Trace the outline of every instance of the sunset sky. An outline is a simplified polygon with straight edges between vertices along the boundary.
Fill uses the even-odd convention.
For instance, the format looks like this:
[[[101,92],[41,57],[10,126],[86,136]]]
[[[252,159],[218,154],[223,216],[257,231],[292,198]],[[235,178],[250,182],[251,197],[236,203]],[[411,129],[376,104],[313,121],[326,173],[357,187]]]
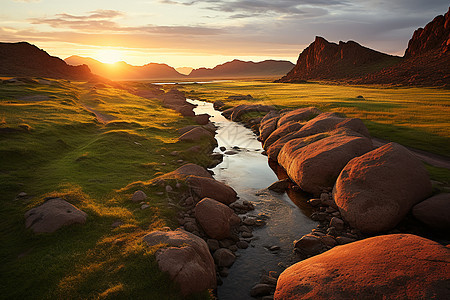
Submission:
[[[77,0],[0,0],[0,41],[7,42],[27,41],[45,50],[51,54],[63,58],[73,55],[88,56],[106,62],[122,60],[135,65],[141,65],[151,62],[166,63],[174,67],[211,67],[236,58],[244,60],[285,59],[295,62],[300,52],[319,35],[330,41],[353,40],[374,49],[392,54],[402,55],[414,30],[423,26],[439,14],[444,14],[448,9],[449,0],[283,0],[279,1],[265,0],[125,0]]]

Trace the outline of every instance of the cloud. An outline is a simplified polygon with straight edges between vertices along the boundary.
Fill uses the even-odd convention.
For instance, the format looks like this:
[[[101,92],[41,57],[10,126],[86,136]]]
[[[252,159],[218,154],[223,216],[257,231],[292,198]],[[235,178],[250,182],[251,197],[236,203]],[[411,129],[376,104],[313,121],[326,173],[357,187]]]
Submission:
[[[12,0],[15,2],[19,2],[30,3],[34,3],[32,2],[36,3],[42,1],[40,0]]]
[[[160,26],[151,24],[140,26],[124,26],[119,24],[115,19],[126,16],[125,14],[119,11],[111,10],[97,10],[88,13],[88,15],[82,16],[78,16],[65,13],[55,15],[55,17],[47,18],[34,18],[30,19],[31,23],[35,25],[48,25],[54,28],[69,29],[93,33],[103,32],[104,33],[129,33],[133,32],[138,33],[166,34],[173,35],[212,35],[224,33],[222,29],[200,26]]]

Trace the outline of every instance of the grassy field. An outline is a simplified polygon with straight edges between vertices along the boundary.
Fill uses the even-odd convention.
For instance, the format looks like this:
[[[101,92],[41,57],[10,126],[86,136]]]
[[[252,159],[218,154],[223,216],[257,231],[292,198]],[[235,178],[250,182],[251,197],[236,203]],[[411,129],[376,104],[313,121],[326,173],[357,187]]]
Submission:
[[[142,185],[149,198],[150,209],[140,210],[140,204],[130,202],[132,190],[124,188],[140,181],[147,181],[180,167],[179,159],[206,165],[207,160],[197,159],[182,151],[194,145],[177,142],[177,129],[194,123],[192,119],[182,117],[177,113],[161,106],[158,101],[135,96],[126,90],[99,83],[73,82],[62,80],[52,80],[37,84],[0,84],[0,184],[1,192],[0,224],[2,246],[0,250],[1,299],[85,299],[89,298],[146,299],[181,299],[177,289],[166,276],[159,271],[153,255],[156,249],[144,246],[139,239],[148,231],[166,226],[175,227],[176,205],[169,205],[168,196],[162,186]],[[63,228],[52,234],[35,235],[24,226],[24,212],[44,201],[46,196],[60,196],[86,212],[89,216],[85,225]],[[152,88],[146,83],[123,83],[128,90]],[[113,229],[110,224],[119,220],[124,223]],[[183,154],[175,158],[170,154],[176,150]],[[28,193],[27,197],[15,198],[21,192]],[[198,298],[209,298],[206,293]],[[101,117],[99,122],[94,113]]]
[[[349,117],[355,117],[360,118],[364,121],[372,136],[396,142],[411,147],[446,156],[450,156],[450,90],[427,88],[362,87],[335,85],[328,85],[316,83],[298,84],[282,84],[262,80],[258,81],[230,81],[200,84],[185,85],[184,89],[189,97],[211,102],[222,99],[229,107],[241,104],[259,103],[273,105],[279,108],[295,108],[311,106],[315,106],[324,111],[330,111],[342,113]],[[253,96],[254,100],[238,101],[224,100],[229,96],[240,94],[245,95],[249,94]],[[356,98],[363,95],[363,99]]]

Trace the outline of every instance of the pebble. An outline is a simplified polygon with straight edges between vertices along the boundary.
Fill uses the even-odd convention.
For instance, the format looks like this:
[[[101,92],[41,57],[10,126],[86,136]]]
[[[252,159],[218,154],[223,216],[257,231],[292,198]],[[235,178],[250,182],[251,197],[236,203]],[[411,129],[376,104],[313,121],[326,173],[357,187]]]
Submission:
[[[226,150],[226,147],[222,146],[219,148],[222,152]]]
[[[312,198],[314,199],[310,199],[309,201],[306,201],[311,205],[315,207],[319,206],[321,204],[321,200],[316,198]]]
[[[253,234],[249,232],[242,232],[242,234],[241,234],[243,238],[249,238],[253,237]]]
[[[337,231],[342,231],[344,228],[344,221],[342,219],[335,217],[333,217],[330,222],[329,225],[330,227],[334,227]]]
[[[229,274],[229,269],[225,267],[219,272],[219,273],[221,277],[227,277]]]
[[[250,294],[253,297],[259,297],[269,295],[275,290],[275,287],[273,285],[265,284],[258,283],[251,289]]]
[[[18,197],[26,197],[28,194],[24,192],[20,192],[17,196]]]
[[[255,220],[256,222],[255,218],[248,217],[244,219],[243,222],[246,225],[251,226],[255,225]]]
[[[249,243],[245,241],[240,241],[236,243],[236,246],[241,249],[247,249],[249,245]]]
[[[276,245],[272,246],[269,248],[269,251],[275,251],[280,250],[280,247]]]
[[[206,240],[209,250],[212,252],[214,252],[220,248],[219,242],[217,240],[213,239],[207,239],[207,242]]]
[[[271,276],[266,275],[262,275],[260,281],[260,283],[264,284],[268,284],[271,285],[276,286],[277,282],[277,278],[275,278]]]
[[[173,190],[173,188],[169,185],[168,184],[165,188],[166,192],[172,192]]]
[[[188,206],[190,206],[194,204],[194,200],[193,197],[189,197],[185,200],[185,204]]]
[[[146,204],[142,204],[140,208],[142,210],[146,209],[150,207],[150,205]]]
[[[239,248],[235,245],[231,245],[231,246],[227,248],[233,252],[236,252],[238,249]]]
[[[244,225],[243,225],[239,227],[239,232],[250,232],[252,231],[251,228],[248,227]]]

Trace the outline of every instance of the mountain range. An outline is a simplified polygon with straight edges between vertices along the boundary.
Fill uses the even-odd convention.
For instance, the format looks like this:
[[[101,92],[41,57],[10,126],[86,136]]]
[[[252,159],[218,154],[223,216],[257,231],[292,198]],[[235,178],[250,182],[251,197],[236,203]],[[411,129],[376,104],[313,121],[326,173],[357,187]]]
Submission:
[[[133,66],[123,62],[119,62],[112,64],[107,64],[88,57],[72,56],[65,59],[66,64],[75,66],[84,64],[90,67],[92,72],[101,76],[114,80],[142,80],[157,79],[161,80],[168,79],[227,79],[257,77],[278,77],[284,75],[294,67],[294,64],[288,61],[267,60],[260,62],[243,61],[235,59],[235,60],[222,64],[210,69],[206,68],[192,69],[189,75],[182,74],[175,69],[165,64],[160,64],[152,63],[142,66]]]
[[[296,83],[311,80],[342,81],[355,84],[384,84],[430,86],[450,87],[450,8],[447,13],[436,17],[423,28],[416,29],[410,41],[403,57],[389,55],[364,47],[353,41],[335,43],[331,43],[320,37],[316,37],[315,41],[300,53],[296,66],[291,71],[276,82]]]

